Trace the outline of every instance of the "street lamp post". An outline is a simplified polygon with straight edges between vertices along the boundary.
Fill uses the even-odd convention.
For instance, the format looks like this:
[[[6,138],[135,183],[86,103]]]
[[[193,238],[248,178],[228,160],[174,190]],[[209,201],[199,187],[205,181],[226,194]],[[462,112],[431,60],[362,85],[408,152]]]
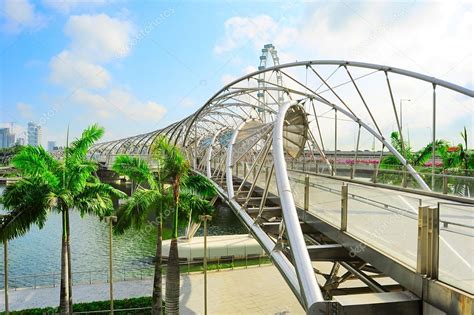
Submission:
[[[203,221],[204,225],[204,255],[203,259],[204,275],[204,314],[207,315],[207,233],[208,235],[207,226],[207,221],[210,221],[213,217],[209,215],[201,215],[199,220]]]
[[[411,99],[400,99],[400,132],[402,132],[403,128],[403,118],[402,107],[403,101],[410,102],[411,102]]]
[[[5,314],[8,315],[9,313],[8,292],[8,243],[7,239],[3,239],[4,251],[4,294],[5,310]],[[0,215],[0,221],[3,221],[4,215]]]
[[[109,216],[105,218],[107,222],[109,225],[109,276],[110,304],[110,313],[113,314],[114,312],[113,288],[113,254],[112,239],[113,223],[117,221],[117,217],[115,216]]]
[[[409,99],[400,99],[400,138],[404,143],[403,132],[403,114],[402,109],[403,101],[411,102],[411,100]],[[407,185],[407,172],[406,167],[403,167],[402,173],[403,171],[402,177],[403,187],[406,187]],[[405,153],[407,152],[403,152],[404,157],[406,158]],[[402,148],[406,147],[405,146],[403,143]]]

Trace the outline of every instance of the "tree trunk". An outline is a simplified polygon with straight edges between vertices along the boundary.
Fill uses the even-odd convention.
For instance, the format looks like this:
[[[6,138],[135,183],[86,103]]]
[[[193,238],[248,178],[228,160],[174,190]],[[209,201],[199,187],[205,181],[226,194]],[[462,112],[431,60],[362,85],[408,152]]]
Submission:
[[[155,261],[154,282],[152,300],[152,315],[162,315],[162,220],[160,214],[159,221],[157,228],[157,235],[156,254]]]
[[[166,310],[166,314],[171,315],[175,314],[179,314],[179,300],[180,282],[178,246],[178,239],[173,237],[171,241],[169,254],[168,257],[167,269],[166,280],[166,302],[165,306]]]
[[[168,257],[166,280],[166,301],[165,306],[166,310],[166,314],[170,315],[179,314],[180,277],[179,266],[178,239],[178,221],[179,199],[180,178],[176,178],[173,184],[174,202],[175,204],[172,235]]]
[[[72,314],[73,312],[72,288],[73,283],[72,276],[71,252],[70,237],[70,219],[69,212],[70,211],[66,210],[66,216],[67,222],[66,226],[67,238],[67,249],[68,261],[67,259],[68,267],[68,278],[69,298],[69,313]]]
[[[61,261],[61,273],[60,296],[60,314],[69,314],[69,289],[68,278],[69,280],[68,271],[68,265],[67,260],[68,262],[67,239],[67,234],[66,223],[67,225],[66,216],[66,210],[62,208],[62,238]]]

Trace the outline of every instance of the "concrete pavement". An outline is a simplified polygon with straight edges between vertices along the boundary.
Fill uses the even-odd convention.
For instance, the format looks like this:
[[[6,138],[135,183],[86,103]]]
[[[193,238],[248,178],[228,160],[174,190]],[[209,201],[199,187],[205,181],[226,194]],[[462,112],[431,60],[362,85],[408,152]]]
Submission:
[[[245,269],[229,270],[208,273],[208,314],[304,314],[303,310],[278,271],[274,266],[264,266]],[[55,306],[59,304],[59,288],[20,289],[15,291],[9,291],[10,310],[17,310],[40,307]],[[197,273],[188,275],[182,275],[181,282],[181,314],[203,314],[203,274]],[[132,297],[150,296],[152,288],[152,279],[114,282],[114,294],[116,299],[122,299]],[[73,287],[74,302],[88,302],[109,299],[109,284],[78,285]],[[4,310],[4,299],[0,298],[0,311]]]

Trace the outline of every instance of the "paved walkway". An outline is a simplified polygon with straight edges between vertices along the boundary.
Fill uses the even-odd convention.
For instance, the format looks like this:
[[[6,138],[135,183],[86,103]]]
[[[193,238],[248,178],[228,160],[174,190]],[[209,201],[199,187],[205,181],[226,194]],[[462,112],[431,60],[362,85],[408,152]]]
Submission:
[[[245,269],[221,271],[208,273],[208,314],[304,314],[303,310],[278,271],[274,266],[264,266]],[[59,288],[41,288],[39,289],[25,289],[9,292],[10,310],[16,310],[40,307],[55,306],[59,304]],[[181,314],[203,314],[203,274],[182,275],[181,282]],[[115,299],[121,299],[130,297],[151,296],[152,280],[148,280],[116,282],[114,286]],[[78,285],[73,287],[74,302],[87,302],[101,300],[107,300],[109,296],[108,284],[94,284],[92,285]],[[0,298],[0,311],[4,311],[4,299]]]

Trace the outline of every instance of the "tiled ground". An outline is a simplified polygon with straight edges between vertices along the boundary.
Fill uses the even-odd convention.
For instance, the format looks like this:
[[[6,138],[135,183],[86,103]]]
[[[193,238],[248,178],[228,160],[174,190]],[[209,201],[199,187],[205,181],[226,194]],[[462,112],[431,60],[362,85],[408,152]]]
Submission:
[[[208,314],[304,314],[303,310],[277,270],[274,266],[265,266],[239,270],[214,272],[208,273]],[[59,288],[41,288],[39,289],[26,289],[9,292],[10,310],[16,310],[37,307],[53,306],[58,305]],[[198,274],[182,275],[181,286],[181,314],[203,314],[203,274]],[[152,280],[118,282],[114,284],[115,299],[151,295]],[[85,302],[99,300],[107,300],[109,296],[108,284],[94,284],[73,286],[74,302]],[[4,300],[0,297],[0,311],[4,310]]]

